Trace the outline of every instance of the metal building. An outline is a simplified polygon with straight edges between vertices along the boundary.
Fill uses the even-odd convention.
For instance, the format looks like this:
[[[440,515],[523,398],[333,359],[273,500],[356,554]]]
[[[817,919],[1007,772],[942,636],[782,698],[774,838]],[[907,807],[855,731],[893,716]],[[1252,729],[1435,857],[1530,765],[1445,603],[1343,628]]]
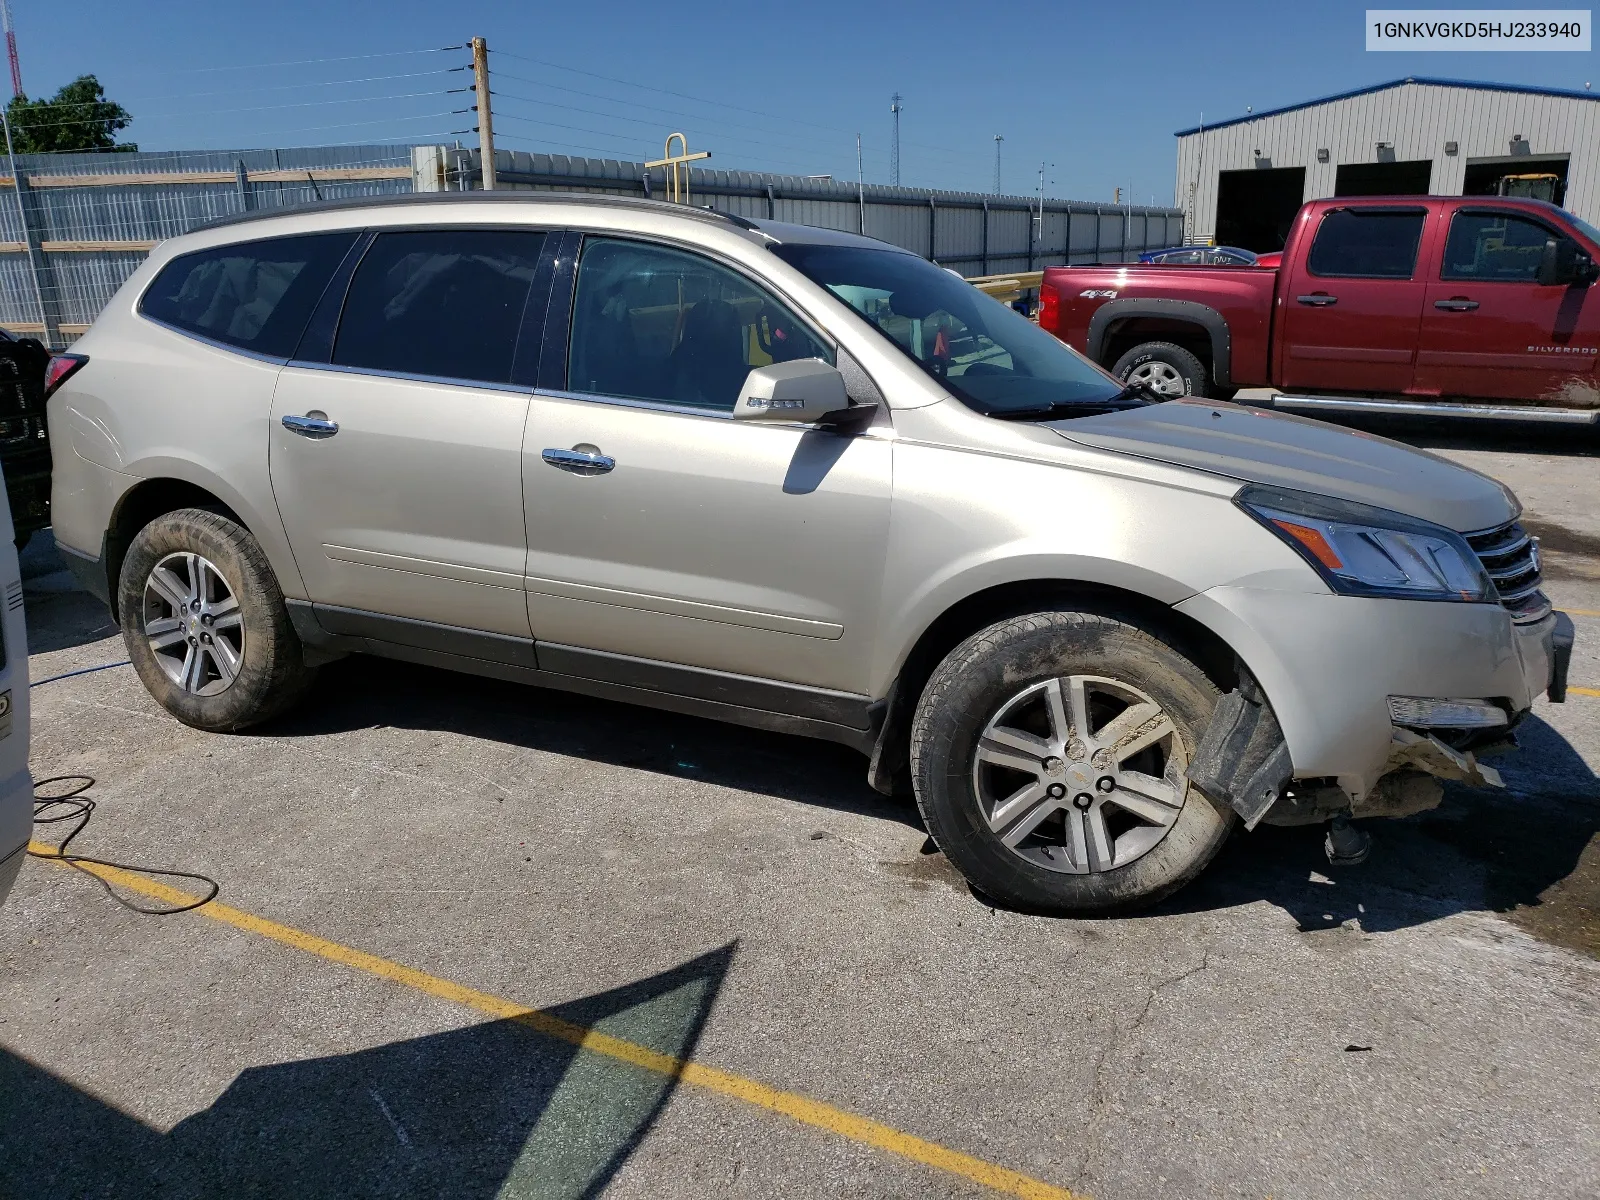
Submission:
[[[1176,205],[1184,210],[1190,238],[1262,251],[1280,249],[1298,207],[1308,200],[1349,195],[1530,195],[1554,201],[1594,225],[1600,219],[1600,93],[1412,77],[1178,132]]]

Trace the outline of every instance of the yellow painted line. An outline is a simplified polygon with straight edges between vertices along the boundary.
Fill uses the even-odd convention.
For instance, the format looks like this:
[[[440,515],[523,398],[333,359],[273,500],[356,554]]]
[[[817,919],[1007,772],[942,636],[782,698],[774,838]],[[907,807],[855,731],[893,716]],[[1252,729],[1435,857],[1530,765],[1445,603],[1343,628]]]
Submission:
[[[659,1052],[365,952],[214,901],[194,911],[218,922],[498,1018],[513,1020],[546,1036],[788,1117],[796,1121],[1027,1200],[1088,1200],[1083,1196],[796,1093],[783,1091],[738,1075]],[[96,864],[74,864],[111,884],[175,906],[194,902],[198,897],[130,872]],[[55,856],[53,847],[30,841],[29,851],[47,858]]]
[[[1575,686],[1568,686],[1567,692],[1587,696],[1596,697],[1600,697],[1600,689]]]
[[[1569,608],[1561,610],[1565,612],[1569,615],[1574,615],[1588,617],[1600,617],[1600,611],[1594,610],[1573,609]]]

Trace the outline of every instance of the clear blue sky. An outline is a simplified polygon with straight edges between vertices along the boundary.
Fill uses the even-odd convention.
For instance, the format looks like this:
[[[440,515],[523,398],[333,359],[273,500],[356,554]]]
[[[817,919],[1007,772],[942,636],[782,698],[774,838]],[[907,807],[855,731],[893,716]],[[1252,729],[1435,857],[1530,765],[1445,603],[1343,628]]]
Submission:
[[[12,0],[25,88],[35,97],[91,71],[137,118],[124,136],[146,149],[204,149],[434,139],[468,127],[467,96],[445,92],[466,83],[466,53],[399,54],[487,37],[494,57],[497,127],[505,147],[635,159],[658,156],[665,133],[684,128],[694,149],[711,148],[712,166],[855,177],[855,131],[863,135],[867,181],[889,180],[890,94],[902,92],[902,182],[988,192],[993,187],[995,133],[1005,135],[1003,184],[1007,193],[1032,193],[1045,160],[1051,196],[1104,200],[1131,183],[1138,203],[1172,203],[1176,130],[1212,121],[1408,75],[1429,75],[1578,88],[1600,79],[1595,53],[1366,53],[1363,3],[1244,0],[1054,2],[994,0],[897,4],[816,0],[789,4],[610,0],[576,3],[289,0],[237,4],[207,0],[82,0],[70,10],[32,0]],[[257,64],[363,56],[296,66],[261,67]]]

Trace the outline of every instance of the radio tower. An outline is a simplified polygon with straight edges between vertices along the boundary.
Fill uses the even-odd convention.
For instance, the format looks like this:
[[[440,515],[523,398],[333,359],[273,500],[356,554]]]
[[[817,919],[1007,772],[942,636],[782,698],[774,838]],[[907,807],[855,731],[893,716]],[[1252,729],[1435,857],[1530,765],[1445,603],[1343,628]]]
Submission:
[[[900,186],[900,117],[902,96],[897,92],[892,95],[891,110],[893,117],[893,132],[891,156],[891,183],[895,186]],[[9,0],[0,0],[1,3]]]
[[[0,21],[3,25],[14,96],[20,96],[23,92],[17,48],[9,0],[0,0]]]

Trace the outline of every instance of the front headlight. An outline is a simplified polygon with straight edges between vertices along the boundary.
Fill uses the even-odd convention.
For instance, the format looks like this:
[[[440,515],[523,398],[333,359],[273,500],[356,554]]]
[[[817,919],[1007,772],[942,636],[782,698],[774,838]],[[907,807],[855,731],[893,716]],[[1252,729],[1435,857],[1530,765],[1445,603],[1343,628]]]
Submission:
[[[1335,592],[1356,595],[1473,602],[1498,601],[1493,585],[1480,561],[1461,535],[1441,526],[1371,506],[1284,489],[1254,486],[1242,490],[1235,502],[1309,561]]]

